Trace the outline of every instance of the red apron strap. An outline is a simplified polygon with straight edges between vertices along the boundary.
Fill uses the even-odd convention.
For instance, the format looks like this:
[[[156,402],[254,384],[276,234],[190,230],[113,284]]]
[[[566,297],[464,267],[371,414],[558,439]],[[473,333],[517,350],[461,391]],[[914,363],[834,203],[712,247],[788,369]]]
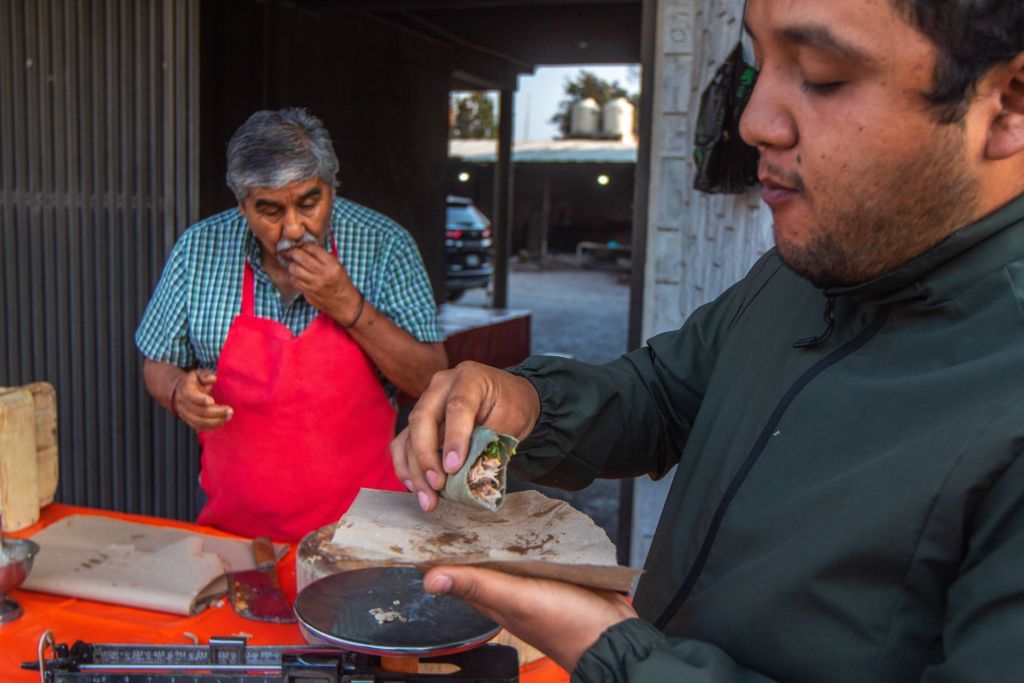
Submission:
[[[241,312],[243,315],[254,316],[254,276],[253,271],[247,259],[244,263],[243,291],[242,293]]]

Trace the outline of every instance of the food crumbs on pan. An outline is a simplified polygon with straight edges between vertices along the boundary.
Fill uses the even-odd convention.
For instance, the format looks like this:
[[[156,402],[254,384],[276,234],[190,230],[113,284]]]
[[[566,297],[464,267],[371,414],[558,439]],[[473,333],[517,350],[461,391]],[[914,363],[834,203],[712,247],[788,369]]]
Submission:
[[[406,622],[409,620],[399,612],[395,610],[385,610],[379,607],[368,610],[371,615],[373,615],[379,624],[389,623],[395,621]]]

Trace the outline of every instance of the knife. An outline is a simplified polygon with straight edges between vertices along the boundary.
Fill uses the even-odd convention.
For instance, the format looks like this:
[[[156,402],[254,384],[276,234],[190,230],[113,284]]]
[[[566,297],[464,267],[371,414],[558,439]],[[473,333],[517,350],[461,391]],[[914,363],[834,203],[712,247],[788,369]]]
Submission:
[[[259,621],[282,623],[292,623],[296,621],[293,607],[281,592],[276,567],[276,555],[270,537],[263,536],[252,539],[252,550],[257,569],[228,574],[230,603],[236,614],[244,618]]]

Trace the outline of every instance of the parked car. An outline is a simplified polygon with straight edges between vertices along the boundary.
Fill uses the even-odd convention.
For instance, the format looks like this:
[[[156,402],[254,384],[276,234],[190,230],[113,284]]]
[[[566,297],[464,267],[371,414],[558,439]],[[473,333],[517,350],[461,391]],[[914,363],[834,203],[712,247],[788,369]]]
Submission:
[[[493,263],[491,224],[487,217],[477,208],[469,198],[448,195],[446,218],[446,297],[448,301],[457,301],[467,289],[489,286],[493,272]]]

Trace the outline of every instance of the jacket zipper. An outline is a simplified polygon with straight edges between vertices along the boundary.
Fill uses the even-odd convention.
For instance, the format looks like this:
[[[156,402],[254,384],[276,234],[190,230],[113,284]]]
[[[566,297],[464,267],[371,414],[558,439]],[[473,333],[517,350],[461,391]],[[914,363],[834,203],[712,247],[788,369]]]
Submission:
[[[861,348],[870,341],[885,323],[888,313],[882,312],[872,323],[844,345],[833,351],[802,374],[790,387],[779,402],[739,470],[734,476],[716,509],[695,561],[677,592],[654,623],[655,628],[663,629],[684,603],[695,585],[706,562],[725,513],[745,479],[760,456],[787,409],[796,397],[816,376]]]
[[[835,321],[835,316],[834,312],[835,306],[835,301],[834,297],[828,297],[824,317],[826,327],[822,333],[816,336],[802,338],[793,343],[793,348],[798,349],[810,348],[826,341],[831,335],[834,329]]]

